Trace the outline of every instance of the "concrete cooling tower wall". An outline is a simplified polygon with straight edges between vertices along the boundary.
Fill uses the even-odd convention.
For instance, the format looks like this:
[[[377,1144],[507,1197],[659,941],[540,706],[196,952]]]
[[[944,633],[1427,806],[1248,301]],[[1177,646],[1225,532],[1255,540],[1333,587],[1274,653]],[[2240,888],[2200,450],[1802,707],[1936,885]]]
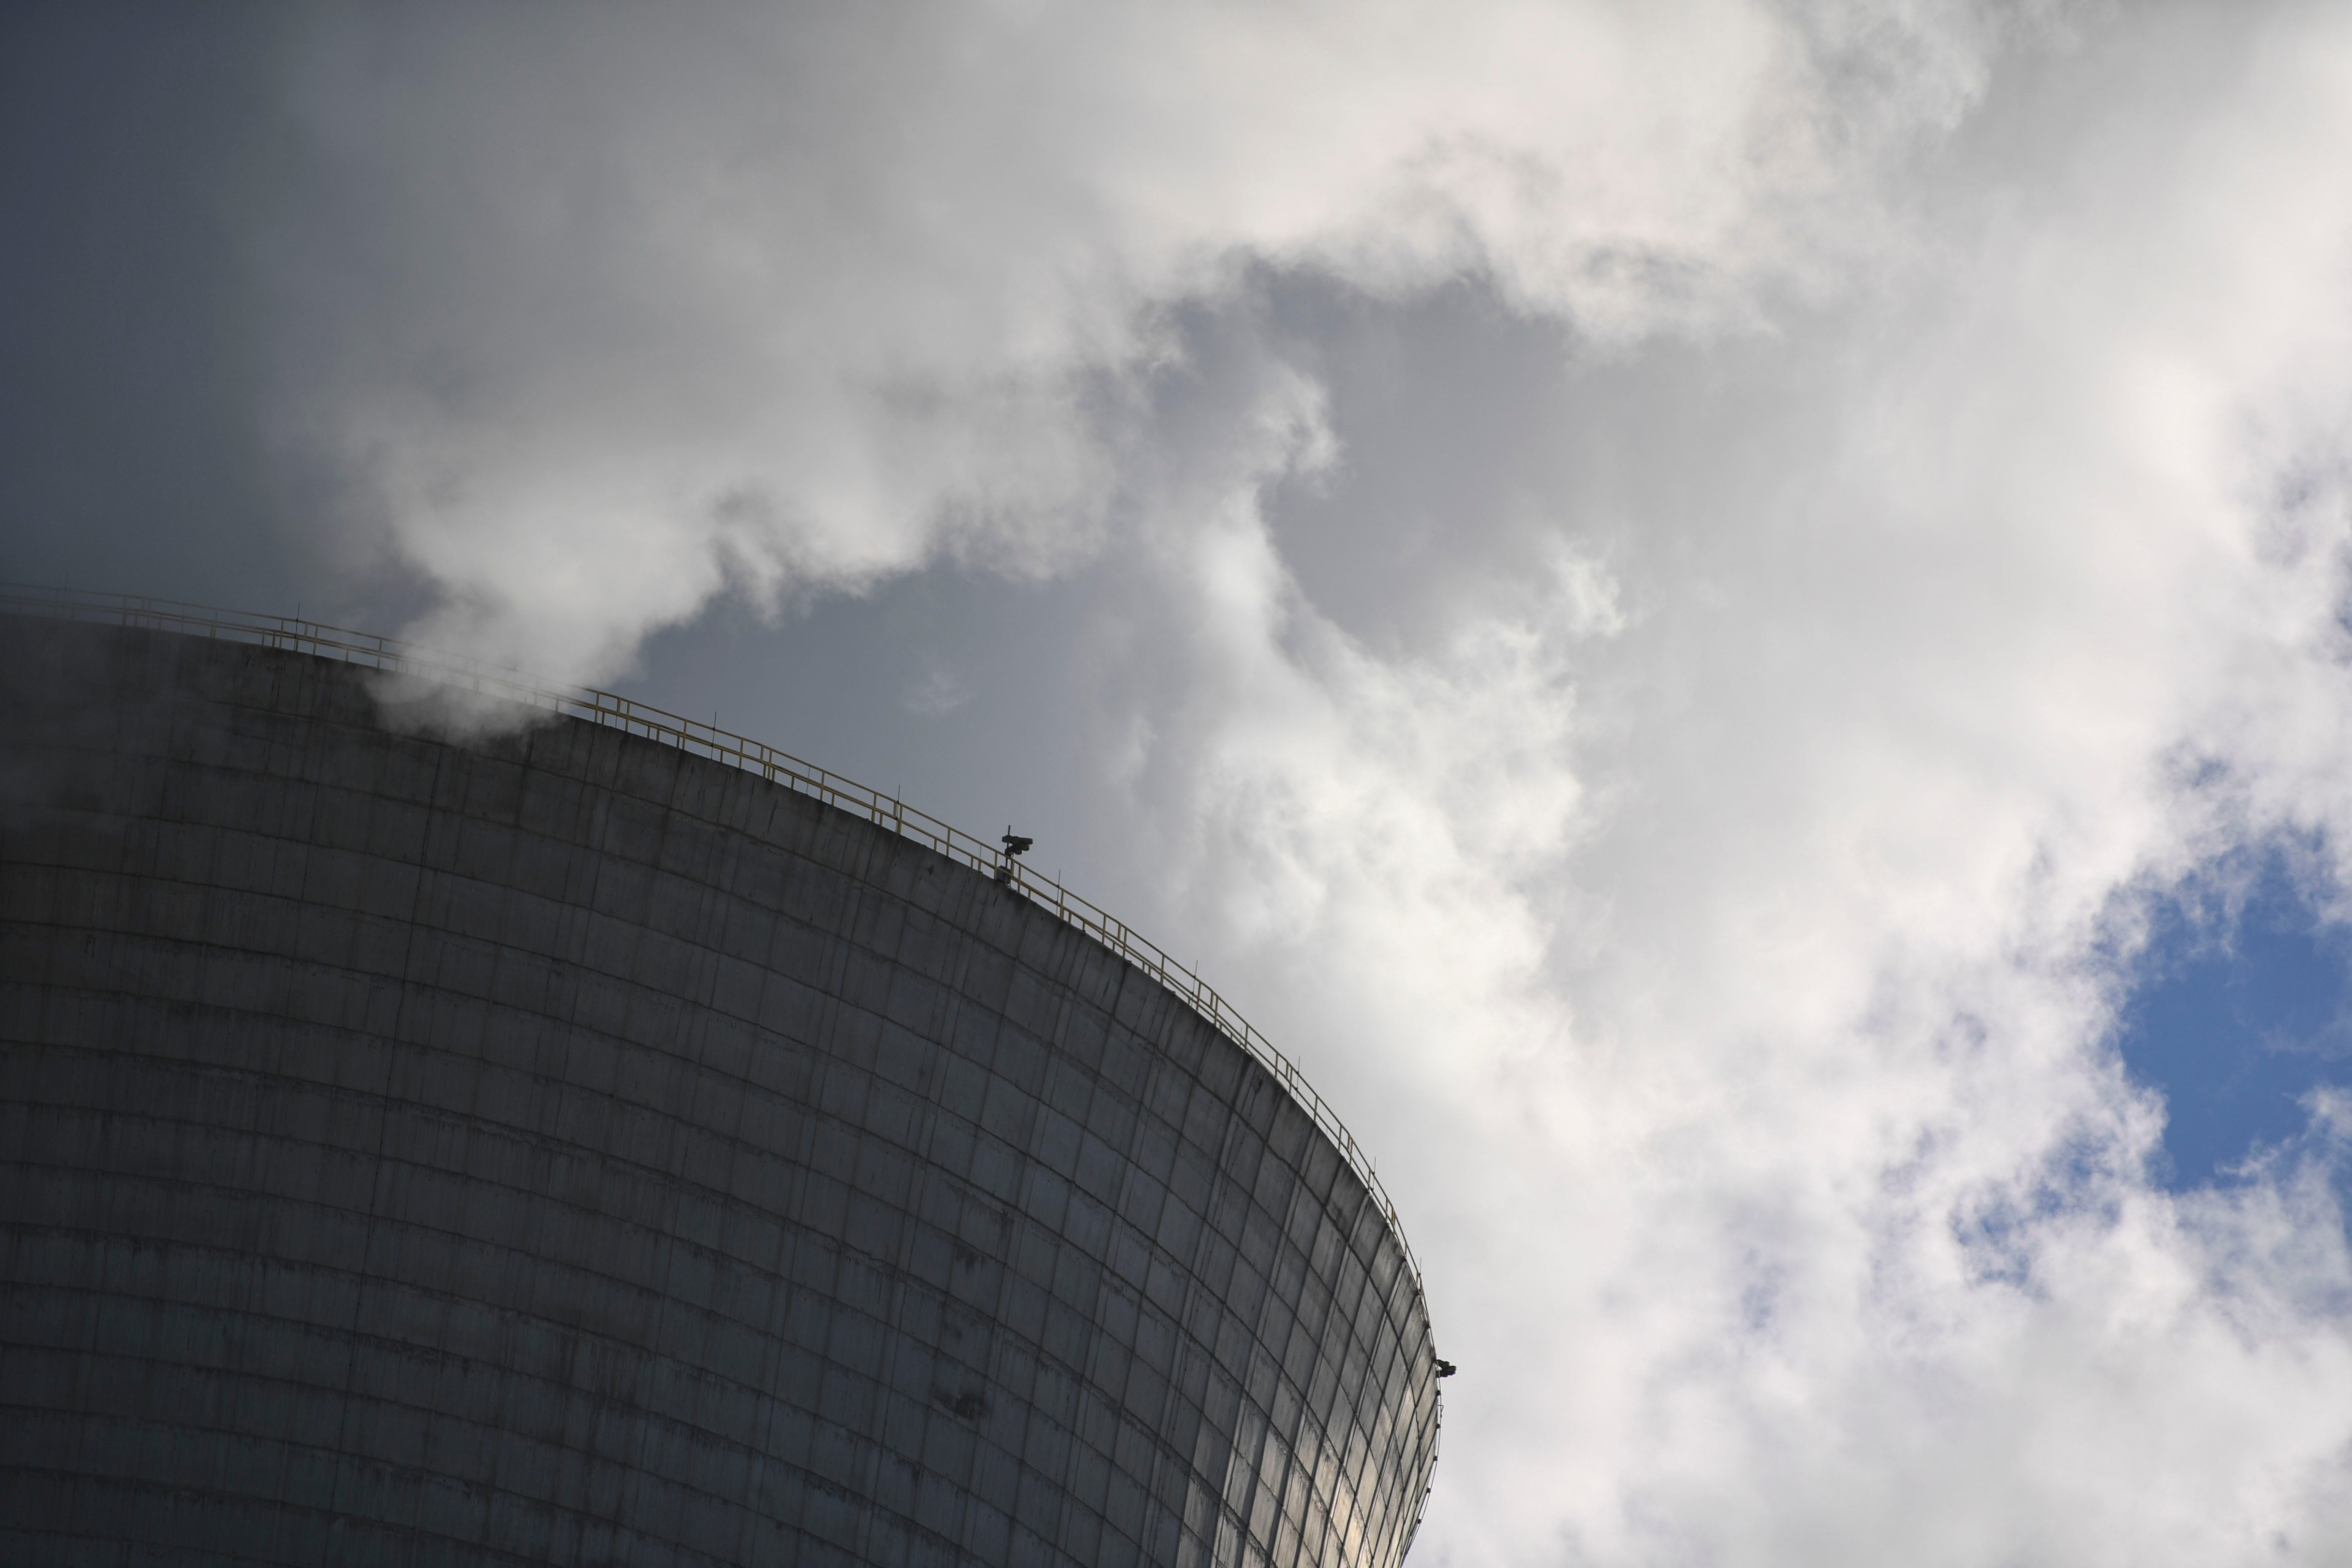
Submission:
[[[1418,1280],[1391,1225],[1342,1152],[1257,1058],[1142,970],[1013,889],[875,823],[729,765],[573,718],[462,744],[388,728],[369,671],[309,655],[184,635],[0,617],[0,1561],[34,1563],[1200,1564],[1390,1568],[1405,1553],[1434,1459],[1436,1368]]]

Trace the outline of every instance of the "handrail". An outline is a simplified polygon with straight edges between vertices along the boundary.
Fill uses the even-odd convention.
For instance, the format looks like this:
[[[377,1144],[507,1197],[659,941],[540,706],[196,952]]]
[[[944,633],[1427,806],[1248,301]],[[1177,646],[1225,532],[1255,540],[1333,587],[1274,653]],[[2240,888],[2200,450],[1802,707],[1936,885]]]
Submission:
[[[757,741],[607,691],[546,682],[515,668],[440,653],[389,637],[304,620],[146,596],[0,584],[0,612],[206,635],[422,676],[679,746],[866,816],[869,820],[984,873],[1011,869],[1010,886],[1135,964],[1237,1043],[1304,1106],[1372,1195],[1398,1242],[1418,1293],[1424,1295],[1422,1275],[1401,1221],[1370,1161],[1337,1115],[1290,1060],[1193,972],[1116,918],[1055,881],[1051,885],[992,847],[898,800]]]

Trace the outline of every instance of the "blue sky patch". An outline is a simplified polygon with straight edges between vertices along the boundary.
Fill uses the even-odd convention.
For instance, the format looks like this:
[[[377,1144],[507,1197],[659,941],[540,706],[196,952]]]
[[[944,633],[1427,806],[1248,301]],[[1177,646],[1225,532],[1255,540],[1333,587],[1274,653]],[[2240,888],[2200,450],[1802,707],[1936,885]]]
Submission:
[[[2158,909],[2150,942],[2134,966],[2134,988],[2122,1015],[2119,1045],[2132,1074],[2163,1091],[2168,1103],[2166,1184],[2178,1191],[2209,1184],[2245,1159],[2258,1142],[2275,1142],[2302,1133],[2309,1121],[2299,1099],[2315,1086],[2352,1084],[2352,1019],[2347,981],[2352,974],[2352,929],[2324,920],[2288,854],[2265,854],[2251,877],[2221,874],[2195,879]]]

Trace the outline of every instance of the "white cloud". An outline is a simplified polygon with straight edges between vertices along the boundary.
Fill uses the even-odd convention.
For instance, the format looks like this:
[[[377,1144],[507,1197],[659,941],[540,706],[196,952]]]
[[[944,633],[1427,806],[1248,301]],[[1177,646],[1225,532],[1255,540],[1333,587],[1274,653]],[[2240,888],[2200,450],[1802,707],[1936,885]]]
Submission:
[[[1202,943],[1202,961],[1346,1108],[1405,1205],[1447,1352],[1457,1361],[1429,1562],[2325,1563],[2352,1556],[2352,1373],[2335,1100],[2242,1190],[2171,1198],[2142,1170],[2161,1111],[2113,1059],[2111,950],[2142,895],[2245,841],[2352,829],[2346,562],[2352,331],[2352,29],[2323,7],[2092,11],[2065,29],[2031,7],[954,8],[883,23],[860,11],[469,19],[464,32],[347,18],[310,38],[301,114],[342,202],[280,226],[289,437],[340,452],[399,549],[450,597],[426,635],[594,675],[719,592],[852,591],[943,553],[987,570],[1095,574],[1089,742],[1120,818],[1093,848],[1101,897]],[[1279,496],[1310,479],[1344,500],[1360,458],[1306,327],[1269,302],[1269,278],[1313,278],[1379,313],[1451,279],[1566,331],[1576,354],[1498,496],[1510,531],[1471,517],[1433,632],[1393,646],[1343,626],[1286,555]]]
[[[2174,1200],[2147,1180],[2161,1110],[2107,1053],[2115,984],[2101,960],[2138,896],[2236,844],[2313,829],[2344,841],[2347,514],[2341,481],[2352,205],[2329,171],[2352,141],[2349,38],[2335,19],[2292,12],[2201,58],[2201,17],[2114,43],[2148,79],[2065,116],[2032,166],[1942,168],[1922,268],[1688,363],[1632,348],[1592,360],[1565,399],[1549,505],[1612,587],[1603,625],[1498,582],[1436,652],[1378,655],[1327,621],[1286,571],[1253,466],[1155,538],[1150,683],[1109,687],[1142,838],[1187,847],[1167,923],[1228,933],[1211,959],[1355,1116],[1414,1224],[1455,1381],[1442,1488],[1423,1549],[1434,1561],[2108,1563],[2337,1562],[2352,1548],[2352,1355],[2342,1222],[2326,1162],[2274,1164],[2249,1189]]]
[[[1173,347],[1164,310],[1227,289],[1238,267],[1268,258],[1329,270],[1382,292],[1479,273],[1528,310],[1568,314],[1599,337],[1756,316],[1759,287],[1823,289],[1839,266],[1887,243],[1875,203],[1853,197],[1911,137],[1952,120],[1977,90],[1992,27],[1967,7],[1918,6],[1876,17],[1816,5],[1796,21],[1752,0],[1685,0],[1668,5],[938,6],[914,12],[714,5],[686,14],[342,12],[310,29],[296,52],[305,192],[271,234],[284,439],[339,467],[363,516],[446,598],[429,636],[592,675],[617,667],[647,629],[687,617],[730,584],[753,594],[860,586],[941,552],[1017,573],[1050,572],[1093,547],[1121,484],[1139,383]]]
[[[941,717],[970,701],[971,694],[967,682],[960,672],[943,666],[933,665],[928,668],[907,689],[902,698],[903,705],[913,713],[930,718]]]

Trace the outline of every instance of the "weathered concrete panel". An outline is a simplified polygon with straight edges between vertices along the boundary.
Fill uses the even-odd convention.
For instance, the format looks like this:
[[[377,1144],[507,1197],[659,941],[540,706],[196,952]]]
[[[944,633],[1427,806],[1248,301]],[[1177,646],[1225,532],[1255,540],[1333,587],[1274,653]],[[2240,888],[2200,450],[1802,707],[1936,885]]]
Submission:
[[[881,828],[728,767],[574,721],[467,745],[387,728],[362,671],[312,658],[172,635],[0,619],[7,761],[0,770],[0,1557],[38,1563],[1393,1564],[1426,1484],[1435,1412],[1428,1324],[1396,1240],[1339,1152],[1240,1047],[1123,960],[1005,889]]]

